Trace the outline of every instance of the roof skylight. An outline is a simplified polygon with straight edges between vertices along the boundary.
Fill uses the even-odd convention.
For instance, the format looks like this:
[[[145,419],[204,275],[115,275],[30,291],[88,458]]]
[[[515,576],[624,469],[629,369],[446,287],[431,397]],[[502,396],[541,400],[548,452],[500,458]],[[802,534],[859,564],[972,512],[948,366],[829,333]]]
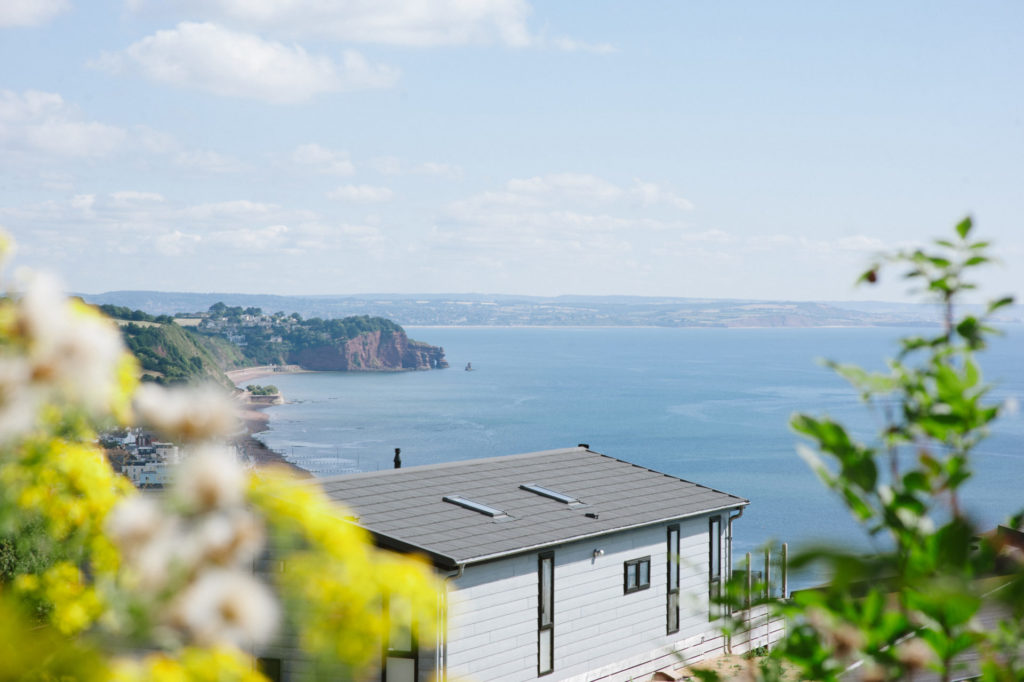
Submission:
[[[443,497],[443,501],[451,503],[483,514],[492,517],[500,517],[507,516],[506,512],[488,505],[474,501],[459,495],[448,495]]]
[[[523,484],[519,486],[520,488],[551,499],[567,504],[579,504],[580,500],[569,495],[532,483],[530,484]]]

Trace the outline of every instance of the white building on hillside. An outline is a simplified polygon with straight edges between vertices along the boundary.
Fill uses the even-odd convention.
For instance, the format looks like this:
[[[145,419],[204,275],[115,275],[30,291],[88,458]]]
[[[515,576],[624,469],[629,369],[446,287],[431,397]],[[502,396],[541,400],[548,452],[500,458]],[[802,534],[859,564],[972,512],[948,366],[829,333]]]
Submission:
[[[730,571],[732,521],[748,500],[597,453],[583,447],[319,479],[328,496],[347,506],[382,548],[428,556],[445,581],[436,621],[445,624],[430,641],[405,640],[382,643],[380,679],[390,682],[441,680],[520,681],[536,679],[586,681],[646,680],[657,670],[723,652],[727,643],[717,630],[712,598]],[[300,679],[304,665],[294,650],[273,647],[262,653],[283,679]],[[765,632],[763,638],[744,637],[738,653],[779,638],[780,632]]]

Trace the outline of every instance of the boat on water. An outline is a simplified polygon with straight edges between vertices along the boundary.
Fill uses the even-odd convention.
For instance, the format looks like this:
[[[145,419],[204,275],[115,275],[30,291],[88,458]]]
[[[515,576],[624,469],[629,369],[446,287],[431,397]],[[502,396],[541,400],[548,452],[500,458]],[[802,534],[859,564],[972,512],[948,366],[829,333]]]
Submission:
[[[465,371],[474,371],[472,366],[471,362],[467,362],[467,364],[465,368]]]

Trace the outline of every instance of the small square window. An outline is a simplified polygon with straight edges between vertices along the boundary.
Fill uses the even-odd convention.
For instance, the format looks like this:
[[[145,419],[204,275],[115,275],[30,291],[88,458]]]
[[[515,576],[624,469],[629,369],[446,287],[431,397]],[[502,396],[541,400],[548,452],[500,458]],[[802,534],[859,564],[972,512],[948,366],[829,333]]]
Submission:
[[[650,588],[650,556],[624,562],[624,593],[626,594]]]

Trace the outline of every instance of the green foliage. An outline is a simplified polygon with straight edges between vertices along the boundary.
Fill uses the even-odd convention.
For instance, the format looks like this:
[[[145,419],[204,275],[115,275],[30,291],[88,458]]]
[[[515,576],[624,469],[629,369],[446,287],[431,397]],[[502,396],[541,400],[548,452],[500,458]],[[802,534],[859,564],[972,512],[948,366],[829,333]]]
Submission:
[[[317,317],[304,320],[296,312],[288,317],[275,315],[267,319],[264,324],[243,321],[242,314],[259,315],[257,308],[228,307],[220,303],[210,307],[210,313],[218,319],[223,318],[240,334],[245,337],[245,345],[235,346],[237,353],[244,359],[241,363],[223,362],[222,367],[254,365],[289,364],[294,354],[304,350],[324,346],[338,346],[363,334],[381,332],[382,336],[404,332],[401,326],[386,318],[363,316],[351,316],[346,318],[325,320]],[[219,330],[213,333],[201,333],[196,335],[206,339],[223,338],[223,332]]]
[[[956,225],[954,238],[936,240],[931,248],[895,253],[865,271],[860,281],[875,284],[884,266],[904,267],[904,277],[920,285],[919,291],[942,307],[944,324],[936,335],[903,338],[899,356],[889,361],[887,372],[869,372],[855,366],[827,363],[856,389],[865,403],[880,416],[881,428],[872,440],[862,443],[841,424],[827,416],[793,415],[790,426],[812,444],[799,450],[824,483],[834,491],[880,550],[868,556],[830,548],[802,551],[790,563],[795,568],[813,565],[826,569],[831,578],[825,587],[797,592],[790,601],[773,604],[774,611],[787,617],[787,636],[771,654],[797,668],[802,679],[835,680],[856,660],[869,679],[904,679],[929,666],[950,680],[957,656],[972,648],[981,652],[986,679],[1020,679],[1024,674],[1019,652],[1020,620],[1010,619],[991,632],[977,628],[978,611],[1000,601],[1007,614],[1024,614],[1024,571],[1017,563],[1010,574],[994,578],[998,541],[982,536],[960,506],[960,489],[973,473],[973,453],[1001,408],[987,398],[990,386],[983,379],[976,355],[997,331],[988,323],[992,313],[1012,302],[1008,297],[991,302],[982,315],[957,315],[955,304],[976,285],[967,279],[974,268],[991,262],[987,242],[971,241],[972,224],[969,218]],[[727,592],[735,609],[741,589],[734,583]]]
[[[250,394],[260,396],[277,395],[281,391],[274,385],[262,385],[248,384],[246,389]]]
[[[232,385],[223,373],[214,357],[203,344],[199,343],[196,335],[175,324],[167,324],[142,326],[134,323],[129,323],[121,328],[125,344],[138,360],[143,370],[143,380],[147,379],[147,371],[155,374],[148,375],[150,379],[162,384],[176,384],[207,380],[213,380],[227,387]]]

